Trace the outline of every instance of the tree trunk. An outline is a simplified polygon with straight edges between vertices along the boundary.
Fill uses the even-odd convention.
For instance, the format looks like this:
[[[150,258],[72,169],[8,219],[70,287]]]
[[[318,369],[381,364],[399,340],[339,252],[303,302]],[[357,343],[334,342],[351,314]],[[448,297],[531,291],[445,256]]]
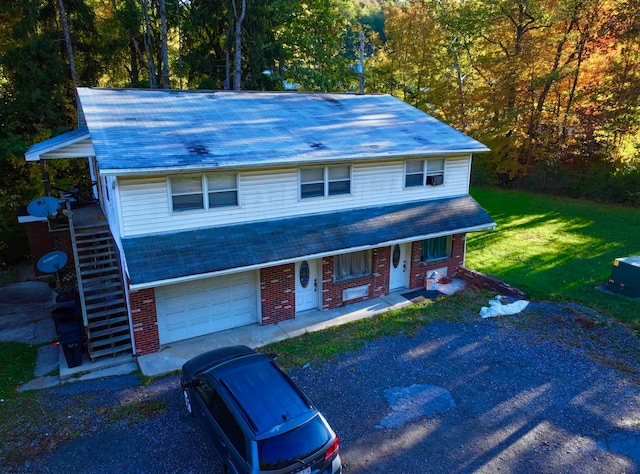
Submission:
[[[227,42],[227,46],[225,52],[225,77],[224,84],[223,86],[224,90],[230,90],[231,78],[230,50],[230,46]]]
[[[167,24],[166,19],[166,4],[165,0],[160,0],[160,11],[162,30],[162,47],[163,69],[163,89],[169,89],[169,76],[168,53]]]
[[[69,63],[71,76],[74,87],[76,90],[78,87],[78,83],[74,58],[73,50],[71,42],[70,33],[65,10],[63,0],[58,0],[58,3],[60,12],[61,22],[63,29],[65,39],[66,47],[69,58]]]
[[[139,80],[138,50],[138,46],[136,41],[134,37],[130,35],[129,38],[130,60],[130,67],[131,69],[129,74],[130,80],[131,85],[135,85]]]
[[[146,28],[144,37],[145,39],[145,52],[147,56],[147,66],[149,73],[150,88],[155,88],[157,87],[153,54],[151,38],[151,31],[147,5],[147,0],[142,0],[143,13],[144,15]]]
[[[241,80],[242,52],[242,31],[241,26],[246,14],[246,0],[242,0],[240,15],[238,13],[235,0],[233,0],[233,4],[235,24],[235,54],[234,67],[233,90],[240,90]]]

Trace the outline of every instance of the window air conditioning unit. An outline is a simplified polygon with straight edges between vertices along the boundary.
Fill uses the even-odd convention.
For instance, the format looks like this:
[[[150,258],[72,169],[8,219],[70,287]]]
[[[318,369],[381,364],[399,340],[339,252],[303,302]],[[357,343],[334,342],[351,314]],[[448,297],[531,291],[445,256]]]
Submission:
[[[434,175],[432,176],[427,176],[426,181],[427,185],[437,186],[443,184],[443,175]]]

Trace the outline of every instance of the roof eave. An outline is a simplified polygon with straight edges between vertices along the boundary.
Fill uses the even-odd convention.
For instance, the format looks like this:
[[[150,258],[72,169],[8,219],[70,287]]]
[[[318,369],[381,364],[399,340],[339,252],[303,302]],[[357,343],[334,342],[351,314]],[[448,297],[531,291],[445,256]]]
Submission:
[[[352,162],[356,160],[377,161],[381,161],[391,159],[397,159],[436,156],[451,156],[490,152],[489,148],[481,148],[450,150],[433,150],[416,153],[389,154],[373,156],[367,155],[359,155],[336,158],[324,157],[300,160],[275,160],[271,162],[247,163],[234,163],[228,165],[224,163],[210,164],[201,164],[182,166],[119,169],[113,168],[101,169],[100,174],[104,176],[145,176],[181,172],[196,172],[215,169],[245,169],[266,168],[286,166],[288,167],[309,165],[315,163],[338,162]]]
[[[30,147],[25,153],[25,161],[39,161],[41,156],[64,147],[69,146],[87,139],[91,138],[87,127],[82,127],[82,128],[68,132],[59,136],[51,138]],[[69,138],[63,138],[66,134]],[[50,142],[49,146],[46,144]]]
[[[242,267],[232,268],[224,270],[168,279],[135,284],[130,284],[130,289],[134,291],[139,290],[193,281],[247,271],[257,270],[268,267],[294,263],[298,261],[314,259],[389,246],[427,239],[441,237],[454,234],[487,231],[492,231],[498,225],[492,221],[486,224],[437,233],[415,236],[403,239],[383,242],[364,246],[354,247],[337,251],[324,252],[310,255],[303,255],[293,258]]]

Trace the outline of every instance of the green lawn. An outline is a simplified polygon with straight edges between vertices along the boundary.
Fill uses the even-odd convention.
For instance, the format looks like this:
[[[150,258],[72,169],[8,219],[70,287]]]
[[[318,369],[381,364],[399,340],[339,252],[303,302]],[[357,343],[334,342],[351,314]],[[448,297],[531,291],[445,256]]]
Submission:
[[[498,225],[494,232],[472,234],[468,235],[466,263],[468,267],[503,280],[524,291],[531,299],[573,301],[581,303],[640,328],[640,302],[610,295],[596,290],[595,287],[608,281],[614,258],[640,254],[640,209],[520,192],[481,188],[471,189],[471,194],[487,211]]]
[[[14,394],[17,387],[22,384],[34,378],[33,374],[38,350],[37,346],[15,342],[0,342],[0,399],[4,399]]]

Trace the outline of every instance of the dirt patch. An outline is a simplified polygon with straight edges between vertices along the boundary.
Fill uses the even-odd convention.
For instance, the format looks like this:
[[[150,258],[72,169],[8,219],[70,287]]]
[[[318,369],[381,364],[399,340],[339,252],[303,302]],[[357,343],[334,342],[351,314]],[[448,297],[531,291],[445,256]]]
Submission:
[[[505,324],[512,324],[520,329],[529,331],[549,341],[553,341],[571,346],[593,359],[632,374],[640,377],[640,338],[637,332],[620,322],[604,316],[592,309],[572,303],[532,302],[521,314],[504,318]]]

